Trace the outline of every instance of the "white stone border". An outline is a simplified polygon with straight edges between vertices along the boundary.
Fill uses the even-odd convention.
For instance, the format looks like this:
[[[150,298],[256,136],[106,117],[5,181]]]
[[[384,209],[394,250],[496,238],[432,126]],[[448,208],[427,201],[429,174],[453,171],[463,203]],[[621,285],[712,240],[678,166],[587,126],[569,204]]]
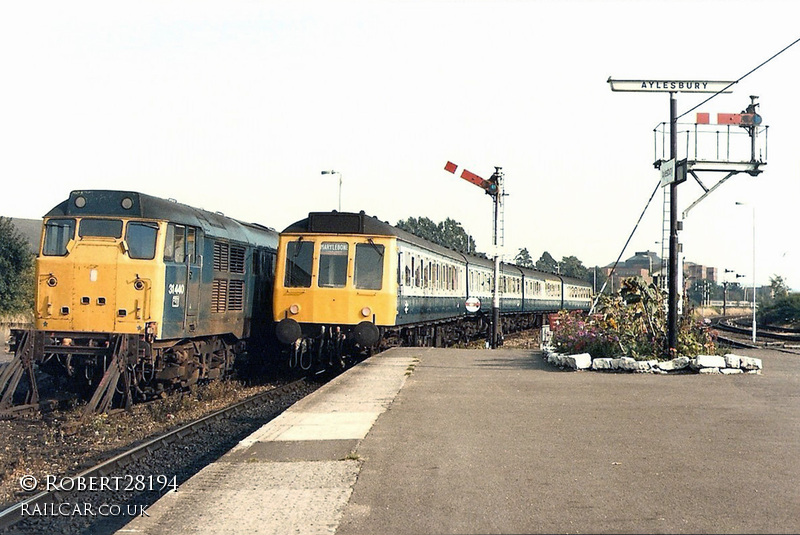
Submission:
[[[760,374],[763,367],[761,359],[738,355],[730,353],[723,356],[715,355],[699,355],[693,358],[681,356],[671,360],[661,362],[655,359],[647,360],[636,360],[630,357],[606,358],[592,358],[589,353],[568,355],[558,354],[550,345],[544,345],[542,349],[545,360],[553,365],[574,370],[617,371],[664,374],[693,372],[703,374],[724,374],[729,375],[745,373],[754,374]]]

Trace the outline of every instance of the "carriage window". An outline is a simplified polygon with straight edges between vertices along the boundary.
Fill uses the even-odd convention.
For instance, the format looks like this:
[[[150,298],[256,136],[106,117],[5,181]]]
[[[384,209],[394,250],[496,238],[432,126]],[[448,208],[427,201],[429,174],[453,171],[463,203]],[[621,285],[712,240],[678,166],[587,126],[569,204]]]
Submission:
[[[45,232],[43,248],[43,255],[50,256],[65,256],[67,253],[67,243],[74,237],[75,225],[75,220],[71,219],[50,219],[45,224]]]
[[[133,222],[129,222],[127,226],[126,235],[126,242],[128,246],[128,253],[130,258],[135,259],[153,259],[155,255],[158,227],[156,223]]]
[[[287,287],[311,287],[311,278],[313,254],[313,250],[314,246],[313,242],[299,240],[287,243],[286,256],[286,264],[284,284]]]
[[[80,221],[79,232],[79,236],[84,237],[88,236],[95,237],[103,237],[120,238],[122,235],[122,220],[108,219],[84,219]]]
[[[371,243],[362,243],[356,244],[355,265],[355,284],[356,288],[361,289],[380,290],[382,288],[383,268],[384,246]]]
[[[349,244],[345,242],[322,242],[320,248],[318,284],[321,287],[344,287],[347,280],[347,272]]]

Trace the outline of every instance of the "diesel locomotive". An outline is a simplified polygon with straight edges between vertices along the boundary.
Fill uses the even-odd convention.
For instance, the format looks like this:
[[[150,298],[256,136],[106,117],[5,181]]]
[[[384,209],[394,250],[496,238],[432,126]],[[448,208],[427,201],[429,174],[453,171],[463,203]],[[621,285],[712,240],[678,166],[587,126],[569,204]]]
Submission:
[[[368,352],[383,345],[444,345],[485,335],[492,319],[482,312],[491,309],[494,273],[492,260],[464,254],[429,242],[363,213],[314,212],[281,232],[277,258],[273,307],[277,339],[283,344],[291,365],[305,369],[343,365],[343,356],[358,352]],[[561,310],[588,310],[591,305],[591,286],[583,281],[508,264],[501,263],[499,280],[501,325],[506,332],[540,325],[544,314]]]
[[[27,371],[30,383],[24,403],[33,404],[39,399],[33,365],[92,395],[85,412],[103,412],[113,405],[129,406],[133,401],[150,398],[170,389],[228,375],[236,358],[247,349],[247,342],[268,337],[272,324],[272,291],[278,234],[276,230],[133,191],[77,190],[44,216],[41,242],[36,261],[35,328],[14,333],[15,357],[0,378],[0,410],[10,408],[19,382]]]

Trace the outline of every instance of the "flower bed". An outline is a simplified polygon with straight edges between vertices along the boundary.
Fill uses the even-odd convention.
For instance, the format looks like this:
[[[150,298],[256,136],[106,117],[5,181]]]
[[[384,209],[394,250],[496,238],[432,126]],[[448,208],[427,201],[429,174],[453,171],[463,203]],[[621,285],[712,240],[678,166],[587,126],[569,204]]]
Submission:
[[[660,373],[685,373],[689,372],[734,374],[739,373],[760,373],[762,366],[761,360],[733,354],[717,355],[716,334],[705,322],[693,320],[690,311],[681,317],[678,326],[678,342],[675,355],[666,351],[666,319],[664,294],[652,285],[648,286],[638,279],[632,278],[623,281],[620,293],[613,296],[602,296],[596,313],[588,316],[573,312],[562,311],[549,317],[549,325],[543,327],[542,341],[545,358],[551,363],[565,368]]]

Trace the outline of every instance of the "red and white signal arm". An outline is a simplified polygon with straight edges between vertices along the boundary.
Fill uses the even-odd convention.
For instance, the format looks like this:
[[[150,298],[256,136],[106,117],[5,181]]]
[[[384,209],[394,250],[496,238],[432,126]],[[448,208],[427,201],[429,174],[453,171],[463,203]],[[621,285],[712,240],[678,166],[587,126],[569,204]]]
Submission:
[[[477,312],[480,308],[481,304],[480,299],[475,297],[470,297],[465,302],[465,307],[468,312],[472,313]]]

